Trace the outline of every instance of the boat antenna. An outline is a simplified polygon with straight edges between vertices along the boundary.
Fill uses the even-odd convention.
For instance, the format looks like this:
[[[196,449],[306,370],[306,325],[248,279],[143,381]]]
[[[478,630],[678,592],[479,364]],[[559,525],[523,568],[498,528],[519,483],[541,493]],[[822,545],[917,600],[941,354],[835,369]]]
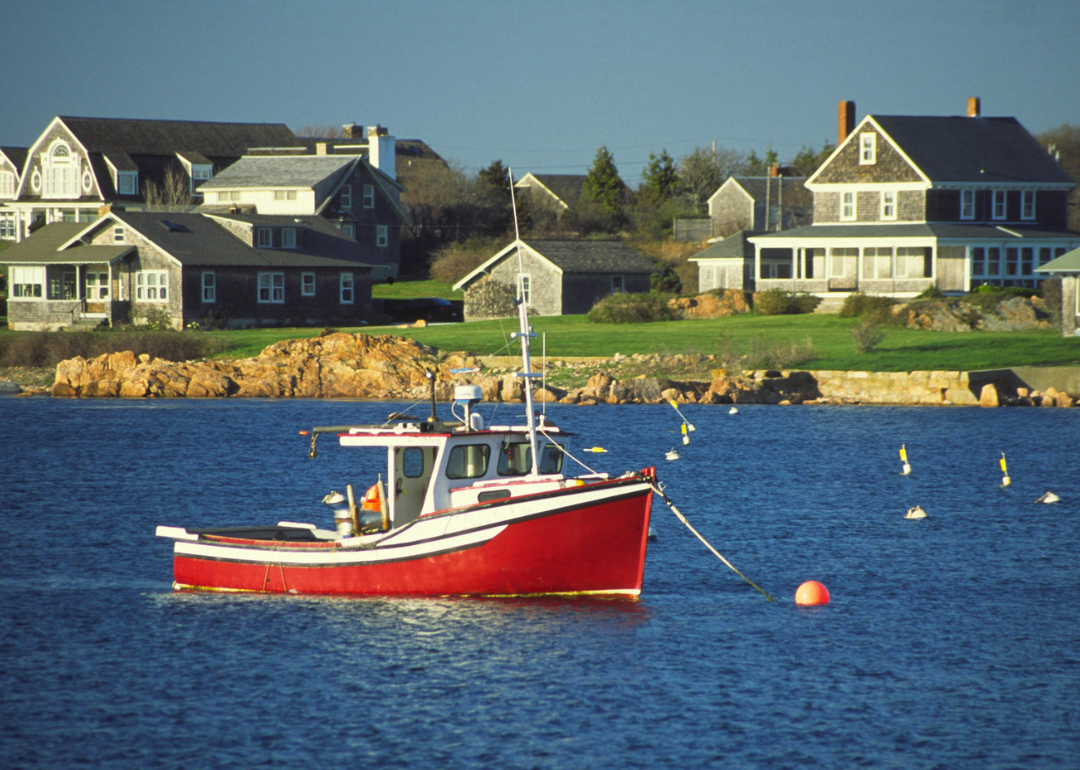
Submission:
[[[512,170],[508,167],[508,175],[514,223],[515,243],[517,250],[519,267],[518,282],[518,296],[515,300],[519,319],[519,332],[510,336],[520,338],[523,369],[517,376],[523,377],[523,387],[525,398],[527,421],[527,428],[531,452],[531,475],[538,475],[537,441],[532,392],[532,379],[539,375],[531,371],[530,352],[530,338],[536,336],[528,322],[528,311],[524,271],[522,243],[520,237]]]

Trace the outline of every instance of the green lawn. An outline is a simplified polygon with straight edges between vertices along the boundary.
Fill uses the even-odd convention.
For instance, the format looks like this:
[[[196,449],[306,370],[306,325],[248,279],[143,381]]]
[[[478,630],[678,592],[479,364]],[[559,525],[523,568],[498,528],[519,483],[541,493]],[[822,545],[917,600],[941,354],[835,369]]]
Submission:
[[[538,317],[532,322],[538,335],[545,335],[549,357],[630,355],[636,353],[687,354],[686,353],[723,354],[726,348],[741,352],[789,344],[812,350],[812,357],[796,365],[802,369],[910,371],[910,370],[973,370],[1049,363],[1080,363],[1080,338],[1062,338],[1057,330],[951,333],[907,329],[889,329],[883,342],[871,353],[857,354],[850,333],[855,321],[834,315],[756,316],[754,314],[709,320],[624,325],[593,325],[584,316]],[[446,351],[464,350],[485,354],[515,355],[520,348],[510,338],[517,322],[511,319],[399,329],[395,327],[352,327],[341,331],[404,335]],[[257,329],[216,333],[226,335],[231,344],[230,355],[251,356],[278,339],[311,337],[319,332],[315,329]],[[534,355],[539,356],[545,342],[544,336],[538,336],[534,343]]]
[[[383,283],[372,286],[372,297],[378,299],[408,299],[424,297],[438,297],[451,300],[463,300],[463,292],[452,290],[454,284],[430,280],[422,281],[397,281],[392,285]]]

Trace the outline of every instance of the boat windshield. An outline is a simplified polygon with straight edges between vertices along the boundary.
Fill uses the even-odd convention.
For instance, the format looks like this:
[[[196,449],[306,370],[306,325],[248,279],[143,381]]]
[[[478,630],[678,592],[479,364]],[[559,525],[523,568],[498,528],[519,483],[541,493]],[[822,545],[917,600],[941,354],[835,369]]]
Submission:
[[[532,467],[531,447],[526,441],[519,442],[504,442],[500,449],[497,465],[497,472],[499,476],[522,476],[528,474]],[[563,457],[564,454],[560,446],[550,443],[545,443],[540,451],[539,473],[545,475],[561,473]]]

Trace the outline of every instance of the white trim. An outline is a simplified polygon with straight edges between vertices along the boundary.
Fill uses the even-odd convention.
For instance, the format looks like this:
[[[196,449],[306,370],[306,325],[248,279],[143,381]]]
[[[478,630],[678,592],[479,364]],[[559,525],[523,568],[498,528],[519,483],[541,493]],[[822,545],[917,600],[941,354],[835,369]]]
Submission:
[[[897,220],[898,216],[897,208],[897,194],[895,190],[882,190],[880,193],[880,205],[881,219],[884,221],[892,221]],[[887,200],[886,196],[891,196],[891,201]],[[891,213],[888,212],[891,206]]]
[[[852,222],[857,220],[858,216],[858,210],[857,203],[859,190],[852,189],[840,192],[839,209],[839,221],[844,222]],[[850,214],[846,213],[848,202],[845,200],[847,196],[851,196],[850,207]]]
[[[993,189],[991,192],[991,204],[990,219],[993,221],[1002,221],[1007,219],[1007,190],[1003,189]],[[1001,213],[999,217],[998,213],[998,207],[999,195],[1000,193]]]
[[[355,300],[355,278],[353,272],[344,271],[339,274],[339,300],[340,304],[354,304]],[[348,297],[346,300],[346,293]]]
[[[317,285],[316,280],[316,274],[311,271],[305,271],[301,273],[301,297],[312,297],[316,296],[316,289]],[[310,290],[307,282],[310,277]]]
[[[216,303],[216,275],[214,270],[202,270],[200,276],[201,302],[204,304],[211,304]],[[210,279],[208,283],[207,278]]]
[[[884,138],[888,145],[902,157],[923,181],[926,188],[932,186],[932,182],[929,178],[882,128],[877,124],[872,115],[867,115],[821,165],[818,170],[803,184],[813,192],[816,185],[814,181],[831,163],[838,154],[864,130],[864,126],[868,124],[872,125],[880,136]],[[861,189],[868,189],[868,186],[859,185]],[[823,186],[817,189],[825,189]]]
[[[386,248],[389,244],[389,229],[388,225],[376,225],[376,246],[379,248]]]
[[[1036,190],[1021,190],[1020,211],[1022,221],[1032,221],[1036,219]],[[1030,213],[1026,212],[1028,200],[1030,203]]]
[[[261,271],[257,273],[257,304],[284,304],[285,298],[284,271]],[[265,289],[267,298],[263,300],[263,292]],[[280,285],[276,285],[277,283],[276,278],[280,278]],[[264,286],[264,278],[267,279]]]
[[[977,190],[974,188],[960,190],[960,220],[965,221],[974,220],[976,213],[976,194]],[[970,196],[970,211],[966,214],[966,207],[965,196]]]
[[[287,227],[281,229],[281,248],[286,249],[293,249],[297,248],[297,228]]]
[[[475,278],[488,273],[491,268],[519,246],[531,255],[538,258],[544,262],[558,275],[562,275],[563,271],[560,267],[529,246],[523,240],[517,239],[491,257],[452,286],[455,291],[465,289]]]

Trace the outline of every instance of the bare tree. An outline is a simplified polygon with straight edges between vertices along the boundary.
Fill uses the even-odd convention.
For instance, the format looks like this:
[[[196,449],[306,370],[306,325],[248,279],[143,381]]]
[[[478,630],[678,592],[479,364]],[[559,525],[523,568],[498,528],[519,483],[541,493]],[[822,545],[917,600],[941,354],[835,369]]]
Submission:
[[[154,210],[186,209],[193,205],[189,177],[176,163],[169,165],[160,184],[156,183],[152,180],[146,180],[143,186],[144,199],[148,208]]]
[[[296,136],[308,138],[345,138],[343,126],[332,124],[305,124],[294,130]]]

